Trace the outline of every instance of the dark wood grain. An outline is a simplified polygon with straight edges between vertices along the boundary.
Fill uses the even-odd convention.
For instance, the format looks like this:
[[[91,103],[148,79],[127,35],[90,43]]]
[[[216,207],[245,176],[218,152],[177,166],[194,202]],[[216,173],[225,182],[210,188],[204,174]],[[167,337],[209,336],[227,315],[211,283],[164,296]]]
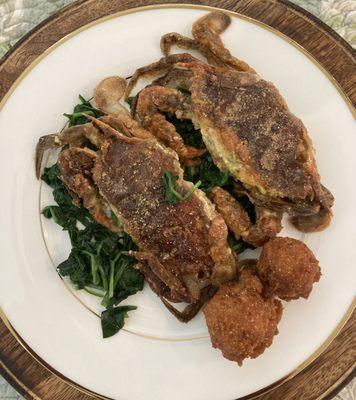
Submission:
[[[300,8],[284,0],[200,0],[193,3],[223,8],[243,14],[256,19],[280,31],[298,43],[309,52],[325,67],[341,86],[354,105],[356,105],[356,87],[355,52],[346,42],[327,26]],[[145,5],[165,4],[176,3],[176,0],[168,0],[164,1],[156,0],[79,0],[43,22],[33,31],[24,37],[0,63],[0,100],[7,92],[21,72],[49,47],[68,34],[84,25],[101,17],[125,10]],[[188,4],[193,1],[183,0],[179,2]]]
[[[342,382],[355,372],[356,350],[356,310],[341,332],[326,350],[318,358],[299,374],[275,388],[264,394],[248,397],[249,399],[264,400],[316,400],[329,398],[328,394],[335,394],[335,389],[339,390]],[[84,400],[97,399],[97,397],[83,393],[69,384],[65,377],[59,377],[35,360],[18,342],[6,327],[4,323],[0,321],[0,372],[14,387],[28,399],[43,400]]]
[[[283,33],[298,43],[312,55],[333,77],[354,106],[356,106],[356,72],[355,51],[331,29],[310,14],[285,0],[206,0],[193,3],[223,8],[235,11],[265,23]],[[159,1],[155,0],[79,0],[42,23],[20,41],[0,62],[0,100],[4,97],[19,76],[34,60],[60,39],[84,25],[101,17],[124,10],[145,5],[176,3],[176,0]],[[260,400],[313,400],[327,398],[337,390],[344,381],[354,373],[356,356],[356,315],[355,311],[343,330],[321,356],[296,376],[278,387],[271,388],[270,392],[253,397]],[[2,322],[0,322],[0,372],[12,385],[28,399],[49,400],[87,400],[97,398],[83,393],[72,386],[63,376],[59,377],[34,359],[17,341]],[[192,3],[184,0],[180,3]]]

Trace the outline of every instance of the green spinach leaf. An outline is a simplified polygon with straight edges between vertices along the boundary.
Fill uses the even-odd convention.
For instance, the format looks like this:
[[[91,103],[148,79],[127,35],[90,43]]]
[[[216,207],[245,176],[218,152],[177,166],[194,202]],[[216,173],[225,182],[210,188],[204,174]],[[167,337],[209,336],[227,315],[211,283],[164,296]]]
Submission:
[[[211,156],[206,152],[201,158],[200,164],[196,166],[186,167],[183,169],[185,170],[184,179],[193,182],[201,181],[201,189],[209,194],[214,187],[218,186],[222,187],[227,186],[231,183],[231,177],[227,171],[220,171],[216,166],[213,161]]]
[[[118,306],[118,307],[105,310],[101,315],[101,322],[103,337],[106,338],[110,337],[116,334],[124,325],[124,321],[128,316],[128,312],[138,308],[135,306]]]
[[[184,201],[188,199],[192,194],[201,184],[200,180],[193,185],[185,195],[181,195],[177,190],[176,185],[177,179],[178,181],[178,176],[174,176],[171,172],[167,171],[165,171],[163,175],[163,180],[165,188],[165,199],[167,203],[174,205],[181,201]]]
[[[50,218],[68,232],[72,247],[69,257],[57,266],[58,273],[62,276],[67,276],[78,289],[83,289],[96,296],[102,297],[102,304],[110,309],[103,312],[102,317],[103,336],[108,337],[117,332],[123,326],[126,313],[137,307],[128,306],[112,308],[123,300],[143,289],[144,277],[135,267],[136,259],[123,253],[133,250],[137,250],[137,246],[125,232],[114,233],[96,222],[85,208],[74,204],[72,197],[61,180],[58,164],[54,165],[45,169],[41,178],[53,189],[53,194],[56,204],[45,207],[42,212],[46,218]],[[99,117],[104,115],[80,95],[80,103],[74,109],[73,114],[67,114],[70,126],[81,124],[88,122],[83,113]],[[119,222],[116,215],[112,212],[112,220]]]
[[[63,115],[68,118],[69,122],[68,123],[68,127],[72,127],[72,126],[84,124],[90,122],[83,114],[87,114],[92,116],[98,118],[104,115],[101,111],[92,106],[90,100],[86,100],[83,96],[79,95],[80,103],[74,107],[73,113],[69,114],[65,113]]]
[[[201,149],[205,148],[205,144],[204,144],[200,130],[194,128],[192,121],[187,119],[179,119],[173,114],[166,114],[166,119],[174,125],[177,131],[183,139],[186,145]]]

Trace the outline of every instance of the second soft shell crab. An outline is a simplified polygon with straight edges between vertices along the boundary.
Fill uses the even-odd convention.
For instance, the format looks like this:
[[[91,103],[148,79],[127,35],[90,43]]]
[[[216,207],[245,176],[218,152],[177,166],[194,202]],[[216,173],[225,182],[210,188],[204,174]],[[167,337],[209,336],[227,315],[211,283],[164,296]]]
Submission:
[[[302,231],[314,231],[323,229],[330,223],[333,195],[320,183],[311,140],[303,123],[291,112],[276,87],[271,83],[264,80],[247,64],[233,57],[223,44],[219,36],[231,22],[229,17],[221,12],[213,12],[199,19],[193,26],[193,40],[174,33],[164,35],[160,46],[166,55],[174,44],[180,47],[198,50],[203,53],[212,65],[205,64],[187,53],[168,55],[157,62],[138,69],[131,80],[127,91],[128,95],[140,77],[163,75],[138,93],[133,114],[135,118],[161,140],[175,149],[184,163],[200,155],[183,147],[175,128],[164,118],[164,113],[174,113],[178,119],[191,119],[196,127],[201,130],[202,138],[216,165],[222,170],[228,171],[236,181],[236,190],[247,195],[257,206],[278,212],[289,212],[295,226]]]

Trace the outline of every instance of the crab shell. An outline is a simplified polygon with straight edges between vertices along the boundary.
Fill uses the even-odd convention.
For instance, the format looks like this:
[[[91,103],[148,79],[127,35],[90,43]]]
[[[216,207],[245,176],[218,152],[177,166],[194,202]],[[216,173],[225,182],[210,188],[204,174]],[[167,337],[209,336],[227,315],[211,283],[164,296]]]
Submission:
[[[183,118],[190,117],[195,126],[200,128],[203,140],[216,165],[222,170],[228,170],[241,186],[240,191],[246,194],[258,205],[280,211],[285,211],[294,216],[305,216],[317,214],[322,209],[330,209],[334,200],[331,193],[321,185],[314,157],[312,143],[302,122],[289,111],[287,105],[274,85],[254,73],[244,72],[208,65],[197,61],[172,63],[165,76],[154,81],[158,94],[160,85],[171,88],[172,93],[177,90],[172,87],[179,85],[191,92],[190,99],[176,109],[176,116]],[[145,91],[153,91],[155,87],[151,86],[139,92],[136,108],[140,106],[140,98],[145,96]]]
[[[166,170],[178,177],[178,190],[182,193],[188,192],[192,184],[183,180],[183,174],[176,153],[158,143],[156,139],[148,134],[145,138],[124,135],[102,121],[93,119],[93,125],[88,124],[84,134],[101,150],[95,153],[87,148],[69,147],[60,153],[58,162],[61,173],[61,178],[68,188],[82,199],[84,206],[88,208],[99,222],[103,223],[102,203],[106,204],[116,215],[122,224],[124,231],[129,234],[138,246],[140,251],[131,254],[139,261],[139,267],[154,291],[162,297],[174,302],[196,303],[202,300],[201,296],[206,297],[209,291],[202,291],[201,287],[231,279],[235,273],[235,259],[227,243],[227,228],[222,218],[202,191],[196,190],[187,200],[172,204],[167,203],[163,175]],[[136,126],[138,134],[142,137],[142,128]],[[136,133],[136,129],[131,126],[131,132]],[[118,118],[117,123],[123,122]]]

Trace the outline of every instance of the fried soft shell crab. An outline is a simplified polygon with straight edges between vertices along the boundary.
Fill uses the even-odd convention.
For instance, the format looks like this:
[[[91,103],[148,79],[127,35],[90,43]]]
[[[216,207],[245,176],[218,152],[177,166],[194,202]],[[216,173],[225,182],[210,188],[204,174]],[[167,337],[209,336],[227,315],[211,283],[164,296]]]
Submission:
[[[274,85],[264,80],[247,64],[233,57],[223,44],[219,36],[230,24],[230,18],[222,12],[213,12],[199,19],[193,26],[193,39],[187,38],[175,33],[164,35],[161,40],[161,47],[166,56],[157,62],[138,69],[131,80],[127,92],[129,94],[139,78],[164,74],[138,93],[133,115],[143,125],[161,140],[169,145],[162,132],[169,133],[170,138],[175,137],[175,143],[179,143],[179,136],[172,125],[164,117],[163,113],[172,112],[180,119],[191,119],[196,127],[201,130],[202,138],[216,165],[222,170],[227,170],[236,181],[236,190],[247,195],[258,206],[279,213],[285,211],[291,215],[293,224],[302,231],[314,231],[323,229],[330,223],[333,195],[321,184],[314,157],[312,143],[302,122],[290,112],[286,103]],[[187,49],[194,49],[200,51],[211,65],[206,64],[188,54],[178,54],[168,55],[173,45]],[[187,160],[177,144],[176,149],[183,162]],[[189,162],[195,156],[194,152],[190,152]]]
[[[57,139],[58,143],[72,145],[60,152],[58,160],[62,180],[71,192],[78,196],[97,221],[113,231],[120,229],[107,214],[106,208],[113,211],[120,221],[125,232],[129,234],[139,247],[139,251],[132,254],[139,260],[138,267],[144,274],[151,287],[175,315],[184,320],[192,318],[203,303],[215,291],[209,286],[212,282],[216,284],[233,279],[236,271],[235,258],[227,243],[227,226],[201,190],[197,190],[185,201],[172,206],[165,201],[165,191],[162,178],[164,170],[179,176],[179,186],[181,191],[189,191],[192,184],[183,180],[183,173],[176,154],[171,150],[163,146],[148,132],[143,129],[122,109],[120,115],[104,117],[100,120],[93,119],[92,123],[64,131]],[[166,301],[196,304],[181,314]],[[86,147],[78,147],[78,131],[82,136],[82,141],[88,140],[98,148],[98,153]],[[120,126],[125,134],[119,132],[111,126]],[[74,144],[70,141],[73,134]]]
[[[332,194],[320,184],[311,143],[304,126],[291,112],[275,87],[262,79],[245,63],[233,57],[224,46],[219,36],[230,23],[230,17],[220,12],[213,12],[198,20],[193,27],[194,40],[175,33],[165,35],[161,41],[161,47],[166,57],[155,63],[137,70],[127,88],[125,80],[119,77],[106,78],[94,90],[94,102],[107,115],[99,119],[88,117],[92,122],[67,129],[59,134],[41,137],[37,149],[36,168],[39,172],[44,151],[49,148],[68,146],[59,153],[58,162],[62,179],[76,202],[82,202],[97,221],[115,233],[123,228],[140,248],[132,254],[138,259],[138,266],[152,289],[175,316],[183,322],[189,321],[206,302],[204,312],[214,347],[220,348],[226,357],[241,364],[244,358],[258,356],[272,343],[282,312],[281,303],[273,298],[280,292],[264,289],[272,277],[270,272],[280,268],[279,260],[269,251],[268,270],[263,261],[238,262],[237,255],[229,248],[227,240],[228,231],[257,247],[264,245],[280,231],[283,210],[292,215],[294,225],[305,232],[326,228],[331,218]],[[208,150],[215,164],[233,177],[233,191],[229,192],[220,187],[214,187],[208,197],[199,189],[192,191],[193,184],[184,180],[181,164],[188,167],[200,164],[200,158]],[[167,112],[181,119],[192,120],[195,127],[200,129],[206,150],[187,145],[166,116]],[[303,267],[290,264],[289,286],[275,273],[273,277],[274,288],[284,284],[283,298],[307,297],[320,272],[308,284],[308,293],[294,290],[293,279],[302,281]],[[182,193],[191,193],[188,198],[174,205],[166,203],[162,175],[167,171],[178,177],[177,185]],[[128,96],[139,77],[162,75],[137,94],[132,107],[133,119],[119,102],[125,91]],[[247,195],[255,205],[256,221],[252,222],[246,211],[231,193]],[[208,61],[207,65],[188,54],[167,55],[172,45],[200,51]],[[289,261],[311,259],[307,247],[296,246],[290,248]],[[188,304],[182,313],[172,306],[172,302],[184,302]],[[111,211],[119,218],[119,225],[109,217]],[[89,141],[98,149],[94,151],[88,147]],[[315,258],[312,266],[319,268]],[[289,287],[295,292],[288,294]]]

